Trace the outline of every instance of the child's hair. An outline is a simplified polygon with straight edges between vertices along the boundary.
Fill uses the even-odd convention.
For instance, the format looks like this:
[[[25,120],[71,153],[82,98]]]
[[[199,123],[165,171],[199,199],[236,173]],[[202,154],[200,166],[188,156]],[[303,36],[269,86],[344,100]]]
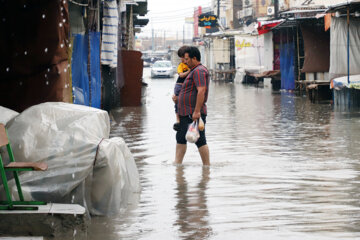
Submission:
[[[177,53],[180,58],[183,57],[184,57],[185,51],[188,47],[189,46],[183,46],[179,48]]]

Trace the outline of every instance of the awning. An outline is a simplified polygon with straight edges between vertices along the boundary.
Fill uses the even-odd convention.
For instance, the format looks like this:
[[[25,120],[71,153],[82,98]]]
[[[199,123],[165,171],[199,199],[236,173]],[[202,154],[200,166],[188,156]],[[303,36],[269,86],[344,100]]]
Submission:
[[[285,20],[281,19],[283,20],[266,21],[262,21],[258,22],[258,28],[257,26],[258,33],[259,35],[264,34],[269,32],[275,27],[281,23],[285,21]]]
[[[329,7],[326,12],[329,13],[333,13],[338,11],[342,13],[346,13],[348,8],[349,8],[350,12],[351,13],[360,9],[360,0],[349,0],[349,1],[333,5],[329,6]]]
[[[136,26],[143,27],[147,25],[149,21],[149,19],[147,18],[140,17],[136,16],[134,19],[134,25]]]

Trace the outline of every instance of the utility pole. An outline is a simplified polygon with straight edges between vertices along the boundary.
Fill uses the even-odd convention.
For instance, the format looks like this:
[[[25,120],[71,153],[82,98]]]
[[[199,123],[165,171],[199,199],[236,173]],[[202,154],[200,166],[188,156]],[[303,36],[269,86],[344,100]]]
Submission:
[[[152,51],[153,53],[155,48],[154,35],[154,29],[152,29]]]
[[[185,24],[183,24],[183,46],[185,43]]]
[[[274,16],[276,20],[278,18],[279,6],[279,0],[274,0]]]
[[[220,22],[220,0],[217,0],[217,17],[219,20]]]
[[[166,30],[164,30],[164,34],[163,38],[164,44],[164,49],[166,49]]]

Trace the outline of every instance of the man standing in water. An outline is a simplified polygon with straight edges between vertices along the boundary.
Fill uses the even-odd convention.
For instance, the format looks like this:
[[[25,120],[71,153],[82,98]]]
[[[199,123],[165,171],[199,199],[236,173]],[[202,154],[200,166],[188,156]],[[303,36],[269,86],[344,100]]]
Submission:
[[[209,74],[207,68],[201,64],[201,58],[199,50],[195,47],[188,47],[185,51],[184,58],[191,71],[184,82],[181,90],[177,99],[179,116],[180,116],[180,129],[175,136],[177,141],[175,163],[180,164],[182,163],[187,147],[187,142],[185,137],[188,126],[192,121],[199,120],[200,116],[206,124],[207,109],[206,102],[207,102],[210,79],[209,81]],[[196,143],[203,163],[203,165],[210,165],[209,152],[208,146],[206,142],[205,129],[200,132],[200,137]]]

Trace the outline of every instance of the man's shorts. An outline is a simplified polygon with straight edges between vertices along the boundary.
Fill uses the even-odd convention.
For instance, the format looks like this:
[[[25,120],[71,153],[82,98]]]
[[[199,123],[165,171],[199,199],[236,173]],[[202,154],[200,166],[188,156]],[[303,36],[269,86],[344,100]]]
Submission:
[[[193,122],[192,117],[191,115],[187,116],[180,116],[180,129],[181,130],[177,131],[176,138],[178,144],[186,144],[187,142],[185,137],[189,124],[191,124]],[[199,148],[207,144],[206,139],[205,132],[206,127],[204,130],[204,131],[199,131],[200,135],[200,136],[197,142],[195,143],[198,148]],[[201,117],[204,122],[205,124],[206,122],[206,115],[201,114]]]

